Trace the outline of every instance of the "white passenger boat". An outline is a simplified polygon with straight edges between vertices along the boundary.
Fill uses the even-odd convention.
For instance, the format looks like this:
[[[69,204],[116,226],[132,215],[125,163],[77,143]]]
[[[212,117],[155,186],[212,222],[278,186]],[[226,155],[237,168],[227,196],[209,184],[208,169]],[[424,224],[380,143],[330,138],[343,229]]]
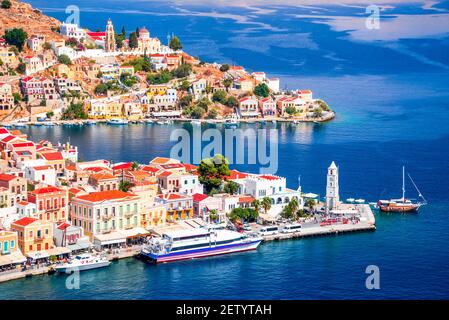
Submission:
[[[88,120],[87,122],[86,120],[86,125],[95,125],[98,123],[94,120]]]
[[[81,254],[76,256],[76,257],[65,263],[57,266],[54,269],[58,272],[63,272],[80,271],[105,267],[109,266],[111,262],[105,257],[98,256],[94,256],[87,254]]]
[[[171,262],[181,260],[200,258],[233,253],[254,250],[256,250],[262,240],[262,237],[250,236],[233,231],[222,229],[210,229],[198,228],[196,229],[182,230],[167,232],[160,237],[152,238],[149,243],[141,250],[140,255],[143,258],[154,263]]]
[[[128,124],[128,120],[119,118],[111,118],[107,123],[110,125],[124,125]]]

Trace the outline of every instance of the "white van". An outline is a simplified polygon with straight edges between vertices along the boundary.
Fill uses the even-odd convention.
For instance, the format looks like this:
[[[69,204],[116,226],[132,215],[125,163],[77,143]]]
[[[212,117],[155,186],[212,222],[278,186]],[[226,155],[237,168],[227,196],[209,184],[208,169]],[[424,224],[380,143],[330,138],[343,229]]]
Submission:
[[[299,232],[301,229],[301,224],[291,224],[289,225],[285,225],[283,229],[280,231],[283,233],[290,233]]]
[[[276,226],[270,226],[266,227],[263,227],[259,230],[259,234],[263,236],[270,235],[278,234],[279,232],[279,228]]]

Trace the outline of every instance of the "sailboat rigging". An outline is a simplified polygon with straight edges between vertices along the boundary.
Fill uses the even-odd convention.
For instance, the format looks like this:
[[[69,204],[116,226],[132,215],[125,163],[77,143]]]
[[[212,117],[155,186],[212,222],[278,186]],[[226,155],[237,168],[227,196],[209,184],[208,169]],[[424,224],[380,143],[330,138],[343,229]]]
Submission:
[[[403,165],[402,172],[402,198],[398,199],[384,200],[378,200],[378,206],[381,212],[393,212],[408,213],[417,212],[420,207],[427,204],[426,200],[411,177],[409,173],[407,174],[418,193],[420,198],[423,200],[422,202],[418,201],[413,201],[405,197],[406,190],[405,189],[405,168]]]

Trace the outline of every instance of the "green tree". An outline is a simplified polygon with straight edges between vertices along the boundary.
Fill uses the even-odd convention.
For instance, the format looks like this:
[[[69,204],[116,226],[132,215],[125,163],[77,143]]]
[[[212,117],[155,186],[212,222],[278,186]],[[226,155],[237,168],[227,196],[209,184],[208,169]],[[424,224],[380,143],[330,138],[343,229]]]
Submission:
[[[223,191],[228,194],[232,195],[236,194],[239,188],[239,185],[237,183],[233,181],[229,181],[224,187]]]
[[[22,51],[25,43],[28,37],[28,35],[23,29],[19,28],[12,28],[14,29],[10,29],[6,30],[4,37],[5,41],[10,45],[14,45],[19,51]]]
[[[224,104],[226,103],[227,99],[227,95],[225,91],[223,90],[218,90],[216,91],[215,91],[212,97],[212,101],[217,102]]]
[[[318,108],[316,108],[315,110],[314,108],[313,117],[315,118],[319,118],[321,117],[323,112],[322,109]]]
[[[79,102],[81,103],[71,103],[70,106],[65,109],[64,110],[61,115],[61,119],[64,120],[83,119],[87,119],[88,115],[84,109],[83,103]]]
[[[257,211],[251,208],[236,208],[231,211],[229,215],[229,219],[233,222],[235,222],[239,220],[242,221],[255,221],[257,218],[259,214]]]
[[[174,36],[170,41],[169,46],[172,50],[176,51],[181,50],[183,46],[182,45],[180,39],[176,36]]]
[[[296,112],[296,108],[292,106],[288,106],[285,110],[286,113],[290,115],[294,115]]]
[[[173,70],[173,72],[172,73],[175,78],[183,78],[188,76],[192,71],[192,66],[189,64],[183,63],[185,64],[181,64],[177,69]]]
[[[191,118],[196,119],[200,119],[205,115],[206,111],[206,110],[199,106],[194,106],[190,114]]]
[[[226,91],[229,91],[229,89],[231,86],[233,82],[232,79],[228,78],[225,78],[222,82],[226,89]]]
[[[264,210],[264,213],[267,214],[267,212],[271,209],[272,203],[272,202],[271,198],[267,197],[264,197],[261,201],[261,205]]]
[[[228,96],[230,97],[226,100],[225,105],[231,108],[237,107],[239,105],[239,101],[233,96]]]
[[[210,158],[203,159],[200,163],[197,170],[200,176],[199,178],[200,182],[205,186],[206,192],[210,192],[213,189],[220,189],[222,182],[225,177],[230,175],[229,168],[229,162],[223,155],[217,154],[214,157]]]
[[[58,62],[62,64],[69,65],[73,64],[72,63],[72,62],[69,56],[65,54],[62,54],[58,56]]]
[[[190,87],[190,83],[186,80],[184,80],[179,87],[180,90],[188,92],[186,91],[188,91]]]
[[[26,64],[22,62],[20,63],[19,63],[16,69],[17,72],[21,74],[25,74],[26,72]]]
[[[99,95],[103,95],[107,93],[108,89],[109,89],[107,84],[104,83],[100,83],[102,84],[97,85],[94,91],[95,91],[95,94]]]
[[[46,51],[51,49],[51,44],[47,42],[46,41],[43,45],[43,49]]]
[[[119,184],[119,190],[123,192],[128,192],[133,186],[134,188],[134,184],[128,181],[121,181]]]
[[[220,71],[225,72],[229,70],[230,68],[229,64],[222,64],[219,69]]]
[[[10,0],[3,0],[1,3],[1,8],[4,9],[10,9],[12,5]]]
[[[269,88],[266,83],[261,83],[257,85],[254,90],[254,94],[259,97],[268,97],[270,92]]]
[[[138,170],[140,166],[141,165],[137,162],[133,162],[131,166],[131,170],[134,171]]]
[[[193,96],[189,94],[184,96],[180,99],[180,106],[183,108],[187,107],[191,104],[193,100]]]
[[[16,92],[14,94],[13,92],[14,104],[18,105],[16,104],[19,104],[22,100],[22,95],[21,97],[20,93]]]
[[[260,211],[261,206],[261,202],[257,199],[255,199],[251,204],[255,211],[259,213]]]
[[[133,49],[138,47],[138,37],[136,32],[132,32],[129,36],[129,47]]]
[[[166,71],[162,71],[162,72],[155,74],[148,74],[147,77],[147,81],[151,84],[162,84],[167,83],[172,80],[172,75],[170,72]]]
[[[46,118],[50,119],[54,116],[54,112],[52,111],[48,111],[46,114]]]
[[[209,119],[216,119],[218,116],[218,111],[215,109],[210,109],[207,115],[208,120]]]
[[[210,211],[209,214],[210,221],[214,222],[217,221],[219,216],[218,217],[218,213],[216,209],[214,209]]]

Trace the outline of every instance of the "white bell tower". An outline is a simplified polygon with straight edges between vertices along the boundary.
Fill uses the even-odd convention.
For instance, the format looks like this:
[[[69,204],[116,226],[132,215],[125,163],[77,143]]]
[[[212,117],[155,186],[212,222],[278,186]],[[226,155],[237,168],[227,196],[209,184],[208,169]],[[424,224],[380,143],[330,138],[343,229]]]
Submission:
[[[327,179],[326,192],[326,212],[330,212],[328,211],[335,209],[339,206],[340,199],[339,201],[339,193],[338,168],[335,163],[334,161],[333,161],[328,169]]]

